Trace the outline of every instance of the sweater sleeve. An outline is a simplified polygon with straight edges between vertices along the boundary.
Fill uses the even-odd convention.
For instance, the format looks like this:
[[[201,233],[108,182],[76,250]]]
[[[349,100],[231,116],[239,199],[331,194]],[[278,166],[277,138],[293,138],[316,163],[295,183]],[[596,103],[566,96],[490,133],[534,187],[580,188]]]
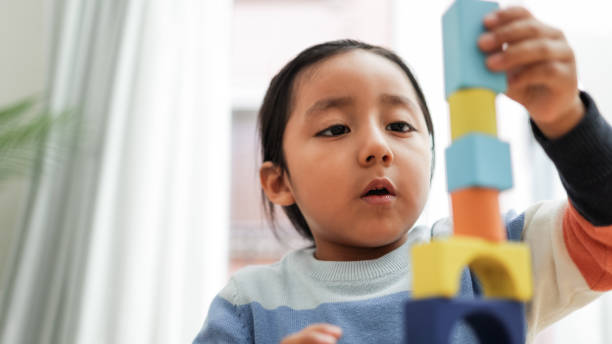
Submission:
[[[572,312],[580,308],[599,297],[602,293],[591,288],[583,277],[582,272],[572,258],[564,242],[564,220],[568,207],[568,200],[546,201],[530,206],[515,222],[523,222],[522,240],[529,245],[532,259],[533,295],[531,301],[527,303],[526,314],[528,329],[528,342],[534,339],[538,332]]]
[[[599,291],[612,290],[612,128],[600,114],[592,98],[586,92],[581,92],[580,97],[584,104],[586,112],[584,117],[577,126],[564,136],[556,140],[547,140],[532,122],[532,127],[536,138],[556,166],[569,198],[568,206],[563,215],[563,228],[564,242],[573,261],[577,266],[591,289]]]
[[[236,305],[237,293],[238,293],[233,278],[228,284],[213,300],[210,306],[207,317],[202,328],[193,342],[193,344],[213,344],[221,343],[226,344],[249,343],[253,342],[250,329],[252,322],[249,317],[244,305]]]
[[[563,185],[566,190],[573,207],[579,215],[595,226],[607,226],[612,225],[612,128],[601,115],[592,98],[586,92],[580,92],[580,97],[585,107],[585,115],[575,128],[560,138],[553,140],[548,140],[530,119],[530,123],[535,137],[557,168]]]
[[[580,95],[587,111],[579,124],[564,136],[555,140],[548,140],[531,121],[532,128],[535,136],[555,165],[568,196],[568,200],[542,202],[528,208],[522,216],[523,228],[522,239],[530,245],[534,280],[534,297],[527,307],[528,337],[533,338],[538,331],[597,298],[603,291],[612,289],[612,129],[598,111],[592,99],[582,91]]]

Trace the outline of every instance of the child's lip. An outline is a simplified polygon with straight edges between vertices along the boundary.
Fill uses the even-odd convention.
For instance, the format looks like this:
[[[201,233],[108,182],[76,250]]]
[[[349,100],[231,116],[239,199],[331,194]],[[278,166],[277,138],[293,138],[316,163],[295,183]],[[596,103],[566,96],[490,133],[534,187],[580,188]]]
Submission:
[[[384,196],[391,196],[395,197],[396,195],[395,188],[393,184],[389,179],[385,177],[386,178],[377,178],[372,180],[363,190],[360,197],[365,198],[367,193],[372,190],[384,188],[389,192],[389,195],[380,195],[377,197]],[[373,197],[371,195],[366,197]]]
[[[361,197],[361,199],[372,205],[383,205],[390,204],[396,197],[393,195],[388,194],[386,195],[370,195]]]

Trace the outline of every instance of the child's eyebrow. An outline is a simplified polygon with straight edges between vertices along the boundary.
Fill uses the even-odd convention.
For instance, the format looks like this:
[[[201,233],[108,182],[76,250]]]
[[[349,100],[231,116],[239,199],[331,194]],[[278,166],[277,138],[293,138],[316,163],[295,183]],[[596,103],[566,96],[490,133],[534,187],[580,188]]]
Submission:
[[[336,107],[340,107],[351,104],[355,101],[352,97],[346,96],[344,97],[339,97],[327,98],[321,99],[315,102],[306,112],[307,116],[316,112],[324,111],[325,110]]]
[[[381,94],[379,98],[381,103],[391,105],[399,105],[404,107],[412,113],[417,114],[419,108],[412,99],[404,96],[393,94],[388,94],[384,93],[386,94]]]
[[[327,110],[331,108],[337,107],[337,108],[353,104],[355,98],[348,96],[343,97],[336,97],[320,99],[313,104],[306,112],[307,116],[316,112]],[[403,106],[413,113],[418,113],[418,107],[414,101],[407,97],[395,94],[382,93],[379,97],[379,102],[384,105]]]

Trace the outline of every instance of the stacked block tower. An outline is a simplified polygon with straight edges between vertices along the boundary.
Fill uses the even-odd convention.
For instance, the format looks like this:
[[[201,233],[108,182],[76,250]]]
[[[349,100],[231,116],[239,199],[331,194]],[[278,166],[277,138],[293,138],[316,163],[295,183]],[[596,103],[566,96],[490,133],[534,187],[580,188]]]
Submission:
[[[508,242],[499,207],[499,193],[512,187],[512,178],[509,145],[497,138],[495,99],[497,94],[506,90],[506,78],[504,73],[493,73],[486,67],[484,55],[477,46],[477,39],[485,30],[483,24],[483,17],[499,7],[497,3],[477,0],[456,0],[445,13],[442,20],[443,28],[444,61],[446,98],[449,103],[452,144],[446,150],[447,182],[452,204],[453,234],[450,238],[442,239],[414,247],[412,253],[413,275],[413,299],[404,306],[406,343],[417,344],[448,344],[452,330],[459,320],[465,321],[474,331],[481,343],[496,343],[519,344],[525,341],[523,304],[532,297],[531,259],[528,247],[521,243]],[[476,274],[484,292],[484,297],[473,299],[457,298],[462,271],[468,266]]]

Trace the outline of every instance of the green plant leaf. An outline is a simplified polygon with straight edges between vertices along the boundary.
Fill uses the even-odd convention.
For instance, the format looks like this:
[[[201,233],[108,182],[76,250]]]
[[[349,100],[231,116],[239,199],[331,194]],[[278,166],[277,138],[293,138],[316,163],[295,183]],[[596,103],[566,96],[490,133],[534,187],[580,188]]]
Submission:
[[[37,117],[30,122],[13,128],[5,129],[5,131],[0,133],[0,157],[3,151],[15,147],[22,146],[34,142],[39,142],[44,138],[44,134],[48,132],[53,122],[53,118],[48,115]]]
[[[19,119],[21,115],[32,109],[36,102],[36,97],[32,96],[20,101],[0,109],[0,128],[9,125],[14,119]]]
[[[35,98],[31,97],[0,110],[0,182],[10,177],[27,175],[31,173],[38,159],[43,158],[45,165],[63,156],[62,152],[66,151],[68,146],[61,141],[70,137],[64,137],[73,118],[71,110],[56,114],[45,112],[32,116],[26,116],[36,103]],[[53,130],[58,130],[52,141],[48,134]]]

